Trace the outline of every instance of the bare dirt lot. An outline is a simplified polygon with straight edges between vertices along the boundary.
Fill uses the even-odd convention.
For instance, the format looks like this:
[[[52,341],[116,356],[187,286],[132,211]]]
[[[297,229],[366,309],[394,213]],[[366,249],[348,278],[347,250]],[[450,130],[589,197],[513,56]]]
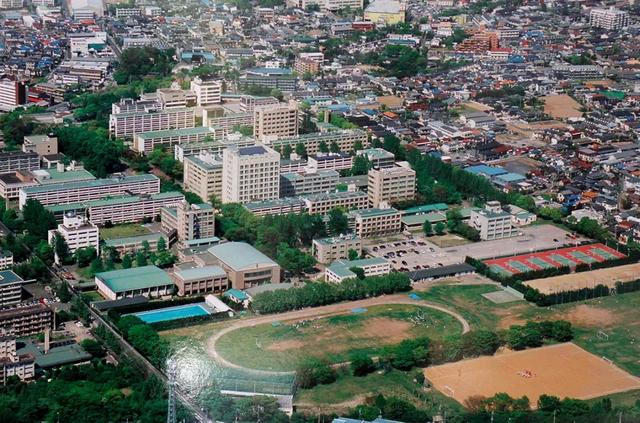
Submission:
[[[575,273],[540,279],[536,279],[525,282],[525,285],[529,286],[538,290],[544,294],[549,294],[559,292],[576,290],[587,287],[593,287],[600,284],[613,288],[617,282],[625,282],[637,279],[640,272],[640,263],[636,263],[627,265],[590,271]]]
[[[515,352],[508,352],[489,357],[484,357],[432,367],[425,369],[425,375],[435,388],[463,404],[467,398],[474,396],[490,397],[499,392],[505,392],[514,397],[528,396],[534,408],[541,394],[553,395],[561,398],[568,397],[580,399],[588,399],[640,388],[640,380],[605,360],[584,350],[573,343],[566,343]]]
[[[581,105],[571,97],[565,94],[560,95],[549,95],[542,98],[545,104],[544,107],[544,112],[556,119],[573,118],[581,117],[583,112],[580,112]]]

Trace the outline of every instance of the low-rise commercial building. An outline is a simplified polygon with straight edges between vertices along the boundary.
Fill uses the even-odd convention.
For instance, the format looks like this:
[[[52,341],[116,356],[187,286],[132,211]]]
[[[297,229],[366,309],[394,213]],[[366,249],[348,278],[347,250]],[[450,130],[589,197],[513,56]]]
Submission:
[[[325,281],[329,282],[338,283],[346,279],[356,278],[357,274],[350,269],[355,268],[363,269],[365,277],[385,275],[391,273],[391,264],[383,258],[379,257],[375,257],[373,258],[361,259],[349,261],[350,260],[337,260],[325,269]]]
[[[352,221],[354,232],[361,238],[366,238],[393,234],[401,232],[401,213],[397,210],[393,208],[385,209],[372,208],[368,209],[355,210],[349,213],[349,216]]]
[[[173,294],[174,288],[174,282],[164,270],[152,265],[144,266],[98,273],[95,276],[95,282],[99,293],[109,300],[113,300],[141,295],[150,298],[156,298]]]
[[[266,283],[281,283],[281,270],[279,265],[268,257],[247,243],[241,242],[228,242],[211,247],[207,250],[217,261],[227,274],[232,288],[241,290]]]
[[[184,296],[210,294],[220,294],[226,291],[229,287],[229,282],[226,272],[219,266],[206,266],[202,267],[195,267],[184,269],[179,268],[173,271],[170,275],[174,281],[177,288],[177,292],[179,296]]]
[[[312,243],[312,253],[315,259],[321,263],[330,263],[337,260],[349,258],[349,251],[354,250],[359,257],[362,253],[362,244],[360,238],[352,234],[346,234],[340,236],[317,239],[314,239]]]

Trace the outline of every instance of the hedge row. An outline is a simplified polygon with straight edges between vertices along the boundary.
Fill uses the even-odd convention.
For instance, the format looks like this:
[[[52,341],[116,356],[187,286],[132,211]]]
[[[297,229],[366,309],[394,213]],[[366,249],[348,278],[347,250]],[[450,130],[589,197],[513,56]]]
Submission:
[[[340,283],[308,282],[304,286],[260,293],[253,298],[252,306],[255,311],[262,313],[275,313],[325,305],[343,301],[351,301],[409,290],[411,289],[411,279],[405,274],[394,272],[387,275],[370,277],[362,279],[353,278],[344,280]]]

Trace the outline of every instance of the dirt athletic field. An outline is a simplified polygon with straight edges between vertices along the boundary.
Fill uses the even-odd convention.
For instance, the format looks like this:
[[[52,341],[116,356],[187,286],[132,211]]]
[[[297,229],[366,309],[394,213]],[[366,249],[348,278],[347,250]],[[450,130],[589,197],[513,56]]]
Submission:
[[[436,389],[463,404],[467,398],[474,396],[490,397],[497,393],[506,392],[512,397],[521,397],[525,395],[529,398],[532,407],[536,407],[537,400],[541,394],[553,395],[561,398],[568,397],[580,399],[587,399],[640,388],[640,379],[628,373],[605,360],[586,351],[571,342],[515,352],[510,352],[432,367],[425,369],[425,376]]]
[[[560,95],[551,95],[543,97],[544,105],[544,112],[556,119],[571,118],[577,118],[582,116],[582,112],[580,111],[581,105],[572,98],[564,93]]]
[[[576,273],[526,281],[524,284],[537,289],[544,294],[551,294],[557,292],[569,291],[576,290],[587,287],[593,287],[599,284],[605,285],[611,288],[615,287],[616,282],[625,282],[637,279],[640,272],[640,263],[635,263],[627,265]]]

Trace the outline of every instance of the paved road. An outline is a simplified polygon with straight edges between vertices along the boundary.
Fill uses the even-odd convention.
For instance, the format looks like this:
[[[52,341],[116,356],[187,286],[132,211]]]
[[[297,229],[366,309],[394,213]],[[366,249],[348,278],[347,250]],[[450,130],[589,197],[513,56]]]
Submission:
[[[390,295],[349,302],[340,303],[324,306],[299,310],[285,313],[269,315],[239,320],[212,335],[207,341],[205,349],[208,355],[225,367],[239,369],[257,375],[279,375],[293,373],[253,369],[250,369],[228,361],[219,354],[216,349],[216,344],[222,336],[234,330],[279,321],[306,319],[318,319],[330,316],[348,313],[355,308],[364,308],[379,305],[402,304],[418,305],[440,311],[454,317],[462,325],[462,333],[470,332],[470,325],[460,314],[445,307],[420,300],[409,299],[406,293]]]

